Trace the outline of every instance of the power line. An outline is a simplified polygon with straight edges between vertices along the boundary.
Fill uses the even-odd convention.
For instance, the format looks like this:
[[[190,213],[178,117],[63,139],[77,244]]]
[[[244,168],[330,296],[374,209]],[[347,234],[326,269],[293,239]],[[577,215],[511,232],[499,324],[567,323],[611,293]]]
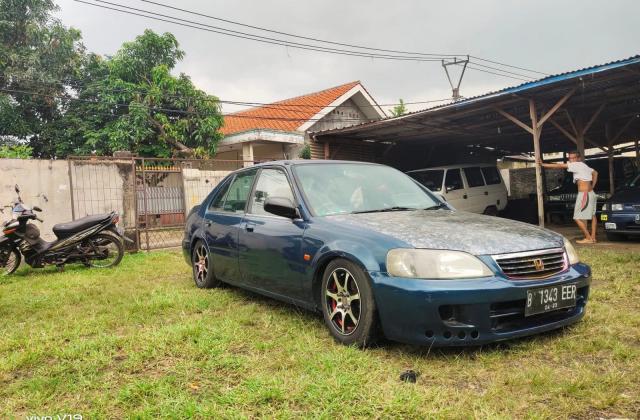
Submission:
[[[296,108],[344,108],[351,109],[374,108],[391,107],[401,105],[400,103],[376,104],[377,105],[370,104],[354,107],[346,105],[328,105],[319,103],[297,104],[291,104],[281,103],[288,100],[269,103],[246,101],[228,100],[208,97],[199,99],[206,102],[213,102],[232,105],[272,109],[288,110],[292,110]],[[46,81],[42,79],[36,79],[25,77],[17,77],[16,81],[29,81],[42,86],[47,86],[56,84],[67,85],[75,89],[81,88],[90,89],[92,85],[96,85],[102,82],[102,80],[95,81],[88,84],[76,79],[56,80]],[[128,93],[132,94],[139,93],[148,93],[148,90],[135,88],[103,88],[105,91],[115,93]],[[403,102],[404,105],[414,105],[444,102],[450,101],[450,98],[419,101]],[[188,98],[187,96],[178,94],[163,94],[163,97],[170,98]]]
[[[412,55],[443,57],[447,56],[452,57],[459,56],[462,54],[440,54],[432,53],[412,52],[397,50],[376,48],[353,44],[337,42],[299,35],[247,24],[213,16],[206,14],[169,5],[158,2],[147,0],[139,0],[139,1],[174,10],[215,20],[231,24],[258,30],[311,41],[335,45],[368,50],[375,51],[396,53]]]
[[[368,50],[375,51],[396,53],[408,55],[430,56],[441,57],[452,57],[463,56],[466,54],[442,54],[418,52],[406,51],[394,49],[383,49],[354,44],[345,43],[332,41],[311,37],[289,33],[258,26],[251,25],[198,12],[165,4],[160,2],[148,0],[139,0],[139,1],[150,4],[181,12],[211,19],[239,26],[262,31],[311,41],[335,45]],[[539,71],[511,65],[475,56],[469,56],[478,60],[500,65],[538,74],[546,75],[548,74]]]
[[[507,64],[496,61],[491,60],[471,55],[470,57],[479,60],[499,65],[513,68],[530,72],[539,74],[545,76],[549,76],[550,74],[534,70]]]
[[[416,61],[420,62],[429,61],[440,61],[436,58],[430,58],[374,54],[348,50],[343,50],[299,43],[240,32],[179,18],[161,14],[151,11],[135,8],[128,6],[103,0],[93,0],[95,1],[112,5],[117,7],[111,7],[100,4],[91,3],[83,0],[74,0],[74,1],[92,6],[116,11],[121,13],[133,15],[186,27],[259,42],[305,50],[335,54],[368,58],[375,58],[387,60],[410,61]],[[521,74],[512,72],[508,70],[496,69],[502,73],[488,71],[484,71],[476,67],[468,67],[471,69],[498,76],[524,81]],[[142,13],[133,12],[130,10],[134,10]],[[187,22],[182,23],[178,21]],[[513,76],[509,74],[518,75]]]
[[[91,100],[80,98],[66,97],[58,95],[54,95],[37,92],[13,89],[0,88],[0,92],[28,95],[61,99],[72,101],[77,101],[90,104],[101,105],[118,108],[133,108],[138,107],[154,111],[177,114],[201,116],[204,114],[199,112],[159,107],[155,107],[137,103],[133,104],[112,103],[100,100]],[[291,121],[308,121],[343,122],[347,122],[351,121],[362,122],[362,119],[350,118],[335,119],[313,118],[299,117],[301,118],[287,117],[273,117],[253,116],[233,114],[227,114],[221,113],[220,116],[227,117],[264,120]],[[113,114],[101,113],[105,115],[111,115]],[[97,114],[102,112],[93,112]]]
[[[256,35],[218,27],[202,23],[166,15],[151,11],[136,8],[103,0],[94,0],[94,1],[111,5],[116,7],[106,6],[102,4],[91,3],[83,0],[74,0],[74,1],[92,6],[111,10],[126,14],[139,16],[154,20],[170,23],[181,26],[229,36],[269,44],[282,46],[305,50],[366,58],[405,61],[440,61],[441,57],[428,58],[372,53],[349,50],[345,50],[301,43]]]

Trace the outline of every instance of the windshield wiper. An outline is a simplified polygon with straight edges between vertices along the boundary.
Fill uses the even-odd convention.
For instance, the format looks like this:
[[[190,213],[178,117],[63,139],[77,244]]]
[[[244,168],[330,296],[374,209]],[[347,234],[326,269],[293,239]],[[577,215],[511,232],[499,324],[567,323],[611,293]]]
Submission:
[[[355,211],[351,212],[351,214],[373,213],[378,212],[387,212],[398,211],[419,210],[416,208],[409,207],[393,206],[395,207],[390,207],[386,208],[369,210]]]
[[[433,206],[428,207],[422,210],[435,210],[449,207],[443,202],[441,202]]]

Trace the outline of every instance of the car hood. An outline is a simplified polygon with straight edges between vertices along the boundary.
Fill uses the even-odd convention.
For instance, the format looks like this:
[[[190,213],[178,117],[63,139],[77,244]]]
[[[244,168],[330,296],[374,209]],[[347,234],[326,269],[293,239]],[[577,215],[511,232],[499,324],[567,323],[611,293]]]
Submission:
[[[608,201],[613,203],[632,204],[636,204],[640,202],[640,188],[626,188],[619,191],[614,194]]]
[[[532,225],[507,219],[459,211],[439,210],[417,210],[415,211],[404,211],[327,216],[329,220],[375,231],[403,241],[416,248],[443,249],[463,251],[476,255],[490,255],[560,247],[563,247],[563,237],[557,233]]]

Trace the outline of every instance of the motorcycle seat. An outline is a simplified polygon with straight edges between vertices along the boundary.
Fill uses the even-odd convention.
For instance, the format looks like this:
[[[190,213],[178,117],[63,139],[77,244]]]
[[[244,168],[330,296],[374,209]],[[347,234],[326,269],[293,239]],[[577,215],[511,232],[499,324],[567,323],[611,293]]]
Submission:
[[[89,228],[107,221],[114,216],[110,213],[105,213],[103,214],[91,215],[72,221],[54,225],[52,230],[56,236],[60,239],[66,238]]]

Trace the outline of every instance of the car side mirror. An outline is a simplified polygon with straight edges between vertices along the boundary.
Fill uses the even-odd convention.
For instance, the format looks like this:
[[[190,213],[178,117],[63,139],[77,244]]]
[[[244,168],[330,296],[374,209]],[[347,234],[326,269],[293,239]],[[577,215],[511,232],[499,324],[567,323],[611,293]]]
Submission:
[[[297,208],[294,204],[289,198],[281,197],[268,197],[264,203],[264,210],[269,213],[279,216],[291,219],[301,218],[299,212]]]

